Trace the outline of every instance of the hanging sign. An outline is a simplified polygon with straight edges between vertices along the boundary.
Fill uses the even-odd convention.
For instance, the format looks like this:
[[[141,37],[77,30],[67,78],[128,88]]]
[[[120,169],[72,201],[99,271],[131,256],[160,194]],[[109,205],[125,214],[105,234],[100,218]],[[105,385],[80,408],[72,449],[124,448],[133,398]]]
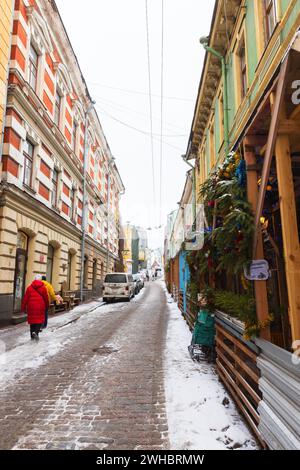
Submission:
[[[244,268],[244,274],[246,279],[252,281],[264,281],[269,279],[269,265],[267,261],[265,260],[253,260],[251,264],[249,268],[250,269]]]

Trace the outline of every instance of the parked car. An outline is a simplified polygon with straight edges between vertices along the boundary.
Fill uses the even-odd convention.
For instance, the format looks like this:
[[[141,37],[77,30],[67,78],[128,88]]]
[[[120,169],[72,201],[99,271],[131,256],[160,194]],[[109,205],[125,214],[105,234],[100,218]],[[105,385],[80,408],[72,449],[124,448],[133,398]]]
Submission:
[[[138,273],[138,276],[140,281],[141,289],[144,288],[145,277],[146,277],[144,273]]]
[[[133,298],[135,294],[135,283],[131,274],[125,273],[110,273],[105,276],[103,287],[103,301],[107,302],[111,300],[124,299],[130,302],[131,298]]]

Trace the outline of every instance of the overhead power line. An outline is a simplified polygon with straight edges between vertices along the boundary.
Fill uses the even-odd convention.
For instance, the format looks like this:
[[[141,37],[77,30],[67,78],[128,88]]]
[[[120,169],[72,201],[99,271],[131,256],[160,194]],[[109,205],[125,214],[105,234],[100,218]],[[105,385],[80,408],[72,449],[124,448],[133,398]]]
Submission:
[[[98,112],[103,114],[107,116],[111,119],[126,127],[131,129],[144,135],[148,137],[151,137],[151,133],[137,128],[117,118],[109,113],[98,105],[95,105],[97,109]],[[163,144],[167,146],[171,147],[181,152],[185,150],[171,144],[167,142],[163,141]],[[153,138],[153,140],[161,142],[160,141],[162,140],[159,138],[154,136],[158,136],[158,134],[152,134]]]
[[[123,105],[114,101],[95,95],[92,96],[94,96],[96,101],[103,101],[105,104],[114,108],[118,108],[122,110],[126,110],[134,114],[140,115],[148,118],[148,114],[141,112],[129,107]],[[175,124],[168,122],[163,122],[164,129],[165,128],[170,128],[179,129],[183,131],[184,129],[183,127],[175,125]],[[160,123],[161,119],[153,115],[153,119],[159,121]],[[187,135],[189,134],[183,134],[185,135],[183,136]]]
[[[89,82],[90,85],[93,86],[101,87],[110,89],[122,92],[127,93],[142,95],[147,95],[147,93],[141,91],[135,90],[126,89],[117,87],[113,87],[108,85],[92,82]],[[162,98],[169,100],[173,100],[190,102],[194,102],[195,100],[191,98],[178,97],[170,96],[165,96]],[[155,98],[160,99],[160,95],[158,94],[153,94],[152,92],[152,97]]]

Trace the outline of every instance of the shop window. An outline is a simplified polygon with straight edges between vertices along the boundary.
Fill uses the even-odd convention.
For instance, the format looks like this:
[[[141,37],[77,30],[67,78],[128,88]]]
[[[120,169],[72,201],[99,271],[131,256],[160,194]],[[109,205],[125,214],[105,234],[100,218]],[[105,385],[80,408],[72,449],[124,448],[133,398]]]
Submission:
[[[69,252],[68,255],[67,272],[67,289],[70,290],[71,290],[71,286],[72,268],[72,260],[73,256],[71,252]]]
[[[53,277],[53,273],[54,255],[55,251],[53,246],[52,245],[48,245],[47,262],[46,277],[48,282],[52,283]]]
[[[36,91],[37,85],[38,65],[38,54],[36,50],[32,44],[30,45],[29,58],[29,83],[33,90]]]
[[[24,232],[19,231],[17,236],[15,272],[14,289],[14,312],[17,313],[21,311],[21,304],[24,294],[25,290],[25,286],[27,267],[28,240],[28,237]]]
[[[34,154],[34,147],[30,141],[26,140],[24,143],[24,148],[23,152],[24,158],[24,167],[23,182],[25,186],[30,187],[31,187],[32,183],[33,158]]]

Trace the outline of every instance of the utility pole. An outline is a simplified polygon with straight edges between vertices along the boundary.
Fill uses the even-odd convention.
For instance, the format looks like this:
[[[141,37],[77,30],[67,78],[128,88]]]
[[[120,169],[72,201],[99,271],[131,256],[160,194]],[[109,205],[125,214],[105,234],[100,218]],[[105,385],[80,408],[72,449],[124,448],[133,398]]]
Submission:
[[[88,140],[88,116],[93,109],[95,103],[93,100],[89,105],[85,113],[85,125],[84,146],[84,150],[83,173],[83,196],[82,219],[82,229],[81,252],[81,262],[80,285],[80,299],[82,303],[83,301],[84,267],[85,248],[86,230],[86,208],[87,202],[86,179],[86,175],[88,159],[88,153],[89,149]]]

